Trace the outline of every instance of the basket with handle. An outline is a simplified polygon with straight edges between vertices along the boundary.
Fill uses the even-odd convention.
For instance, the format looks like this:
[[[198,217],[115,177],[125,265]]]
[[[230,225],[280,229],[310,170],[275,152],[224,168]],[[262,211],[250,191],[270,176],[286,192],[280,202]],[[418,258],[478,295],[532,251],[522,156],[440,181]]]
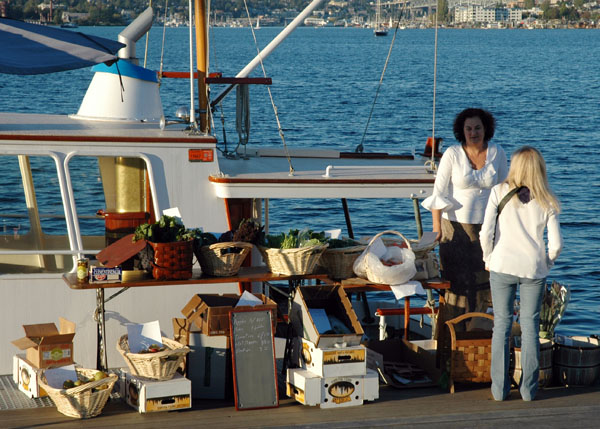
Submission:
[[[415,258],[410,241],[403,235],[399,232],[394,230],[387,230],[379,233],[372,237],[364,251],[356,260],[353,267],[355,273],[360,277],[365,278],[374,283],[387,284],[402,284],[412,279],[416,273]],[[397,245],[404,250],[402,263],[390,266],[384,266],[382,261],[375,255],[368,252],[379,237],[387,234],[398,235],[403,241],[405,245],[399,245],[397,240],[392,242],[388,241],[386,247]]]
[[[346,279],[354,276],[353,265],[355,261],[366,248],[366,245],[355,245],[346,247],[333,249],[329,248],[324,251],[320,258],[319,263],[326,271],[330,278],[338,280]]]
[[[492,355],[491,346],[491,342],[492,332],[487,330],[479,330],[460,332],[456,332],[455,325],[467,319],[478,317],[489,319],[493,321],[493,315],[477,312],[469,312],[445,322],[450,332],[451,341],[450,348],[450,380],[449,385],[451,394],[455,392],[454,382],[486,383],[491,382],[491,359]]]
[[[201,248],[194,250],[203,272],[208,275],[225,277],[236,275],[239,271],[242,264],[250,252],[253,246],[251,243],[243,242],[223,242],[199,247]]]
[[[39,384],[48,394],[56,406],[58,411],[66,416],[85,419],[97,416],[101,413],[110,395],[114,385],[118,378],[116,374],[109,374],[104,378],[95,381],[93,378],[98,371],[91,369],[75,368],[79,379],[92,379],[92,381],[67,389],[61,389],[52,387],[47,384],[45,373],[46,369],[42,370],[39,375]]]
[[[163,351],[148,353],[134,353],[130,352],[127,333],[122,336],[117,344],[117,349],[123,357],[133,375],[162,381],[172,379],[176,371],[182,363],[186,355],[190,352],[190,348],[178,342],[162,336],[162,343],[167,349]]]
[[[318,245],[287,249],[270,248],[259,245],[259,250],[264,260],[270,271],[275,274],[288,275],[305,275],[313,273],[321,256],[329,244],[320,244]]]
[[[169,280],[172,279],[188,279],[192,277],[193,244],[192,240],[183,241],[162,243],[158,242],[148,242],[154,252],[152,264],[152,274],[155,279]]]

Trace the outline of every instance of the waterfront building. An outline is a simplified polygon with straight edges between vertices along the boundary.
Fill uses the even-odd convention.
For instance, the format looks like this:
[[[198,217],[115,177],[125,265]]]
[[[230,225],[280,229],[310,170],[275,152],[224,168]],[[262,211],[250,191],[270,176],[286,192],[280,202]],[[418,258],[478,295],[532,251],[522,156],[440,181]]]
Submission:
[[[508,22],[520,21],[522,18],[522,9],[516,9],[484,7],[477,5],[470,5],[464,6],[460,5],[455,7],[454,14],[454,19],[455,23],[485,23]]]

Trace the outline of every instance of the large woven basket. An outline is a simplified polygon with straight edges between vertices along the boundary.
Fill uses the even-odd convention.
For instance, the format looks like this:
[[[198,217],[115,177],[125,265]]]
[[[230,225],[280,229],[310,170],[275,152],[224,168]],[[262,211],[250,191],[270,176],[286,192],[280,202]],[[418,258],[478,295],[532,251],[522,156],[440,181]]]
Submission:
[[[152,274],[155,279],[169,280],[170,279],[188,279],[192,277],[193,255],[193,240],[185,241],[162,243],[148,242],[154,251],[154,255],[152,265]]]
[[[319,260],[319,265],[325,269],[329,277],[336,280],[340,280],[354,277],[353,264],[360,254],[366,249],[367,245],[357,245],[342,248],[326,249]]]
[[[72,388],[66,389],[59,389],[49,386],[46,382],[45,369],[40,372],[39,379],[39,384],[48,394],[55,404],[58,411],[67,416],[78,418],[90,418],[99,415],[102,411],[110,395],[114,385],[118,378],[116,374],[110,374],[105,378],[88,382]],[[75,368],[79,379],[83,378],[92,379],[97,371],[93,369],[89,369]]]
[[[478,331],[456,332],[454,325],[466,319],[477,317],[485,318],[493,320],[493,316],[489,314],[476,312],[470,312],[445,322],[450,331],[451,339],[450,364],[450,392],[454,394],[454,382],[486,383],[491,382],[491,359],[492,355],[491,348],[492,331]]]
[[[215,276],[220,276],[224,277],[236,275],[239,271],[242,264],[250,252],[253,246],[251,243],[243,242],[224,242],[200,247],[195,253],[203,272],[208,275]]]
[[[328,246],[327,244],[321,244],[319,245],[288,249],[281,249],[259,246],[259,250],[270,271],[275,274],[288,275],[305,275],[313,273],[321,256]]]
[[[128,336],[126,333],[120,339],[117,345],[117,349],[123,357],[133,375],[162,381],[172,379],[176,371],[189,351],[189,347],[185,346],[180,343],[162,336],[162,342],[168,349],[163,351],[151,353],[133,353],[129,351]]]

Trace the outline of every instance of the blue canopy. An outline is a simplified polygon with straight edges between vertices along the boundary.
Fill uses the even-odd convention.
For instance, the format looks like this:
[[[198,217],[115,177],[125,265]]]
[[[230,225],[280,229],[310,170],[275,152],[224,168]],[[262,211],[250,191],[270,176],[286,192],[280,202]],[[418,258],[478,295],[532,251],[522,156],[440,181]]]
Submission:
[[[86,67],[105,62],[109,63],[117,60],[116,52],[127,45],[122,43],[104,38],[58,28],[28,23],[4,18],[0,18],[0,73],[27,75],[49,73]]]

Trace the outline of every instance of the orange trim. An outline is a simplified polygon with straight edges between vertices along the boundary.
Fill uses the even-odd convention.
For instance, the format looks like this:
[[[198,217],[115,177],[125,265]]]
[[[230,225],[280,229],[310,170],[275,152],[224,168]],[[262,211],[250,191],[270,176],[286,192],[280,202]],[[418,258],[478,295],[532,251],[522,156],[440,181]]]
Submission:
[[[408,184],[419,183],[434,183],[435,179],[425,179],[421,180],[409,179],[379,179],[375,180],[361,179],[299,179],[292,178],[286,179],[283,178],[279,179],[237,178],[221,177],[209,176],[209,181],[213,183],[224,184],[244,184],[251,183],[258,184],[262,183],[267,184],[285,183],[292,184],[371,184],[399,184],[404,183]]]

